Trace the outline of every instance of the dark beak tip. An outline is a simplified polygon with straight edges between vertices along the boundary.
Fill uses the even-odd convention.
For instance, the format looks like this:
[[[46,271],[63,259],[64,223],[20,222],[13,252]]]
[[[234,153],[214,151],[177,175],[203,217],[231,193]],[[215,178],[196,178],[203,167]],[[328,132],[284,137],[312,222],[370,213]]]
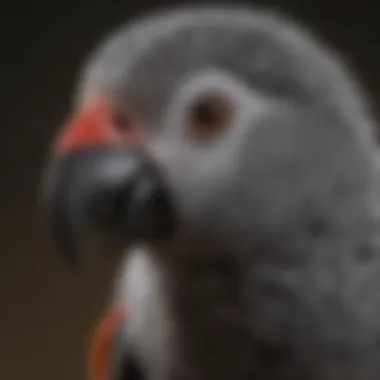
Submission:
[[[81,266],[81,261],[78,252],[78,247],[79,245],[75,236],[75,232],[67,231],[67,227],[60,227],[58,221],[54,219],[55,215],[51,212],[47,216],[48,228],[50,232],[54,246],[57,251],[66,265],[71,269],[77,269]]]
[[[80,267],[80,262],[78,254],[78,222],[74,215],[70,215],[72,207],[68,202],[68,194],[71,190],[70,179],[68,175],[68,166],[71,160],[64,157],[54,157],[43,169],[38,191],[39,197],[38,201],[40,202],[46,227],[51,238],[54,246],[66,265],[71,269],[75,270]]]
[[[54,239],[65,261],[70,268],[77,269],[81,267],[79,252],[81,241],[87,226],[94,227],[101,227],[106,230],[107,226],[111,226],[111,233],[122,234],[124,242],[148,237],[152,233],[152,229],[158,232],[169,211],[162,211],[162,205],[166,203],[160,197],[171,197],[168,193],[163,196],[157,189],[162,189],[163,180],[157,170],[152,170],[154,166],[146,162],[146,158],[129,149],[110,149],[106,148],[96,149],[92,148],[54,159],[43,172],[41,184],[41,193],[47,214],[48,223]],[[152,202],[158,194],[157,202]],[[148,224],[154,219],[153,225]],[[152,185],[146,187],[147,182]]]

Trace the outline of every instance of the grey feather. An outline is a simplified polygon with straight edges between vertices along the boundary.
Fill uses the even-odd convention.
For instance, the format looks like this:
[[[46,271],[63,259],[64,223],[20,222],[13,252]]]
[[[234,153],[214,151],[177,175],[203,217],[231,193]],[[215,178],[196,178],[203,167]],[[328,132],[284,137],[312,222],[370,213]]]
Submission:
[[[77,91],[79,103],[95,93],[103,92],[117,100],[121,106],[132,107],[145,122],[145,132],[152,151],[161,162],[180,209],[183,229],[164,250],[156,247],[128,252],[117,287],[117,300],[127,300],[131,315],[124,337],[134,346],[149,380],[287,380],[378,380],[380,376],[380,283],[378,155],[374,137],[375,123],[363,91],[340,56],[297,24],[269,12],[221,7],[178,9],[148,16],[120,28],[106,37],[87,63]],[[211,142],[196,141],[187,136],[184,107],[204,90],[203,86],[222,86],[239,104],[238,117],[227,131]]]

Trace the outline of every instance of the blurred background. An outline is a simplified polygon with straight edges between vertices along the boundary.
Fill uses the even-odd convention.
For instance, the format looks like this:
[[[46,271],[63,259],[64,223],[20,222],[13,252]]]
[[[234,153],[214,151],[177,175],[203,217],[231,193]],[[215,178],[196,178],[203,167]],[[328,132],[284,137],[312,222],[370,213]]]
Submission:
[[[101,313],[117,262],[117,257],[91,261],[86,269],[78,273],[70,271],[59,258],[42,223],[37,201],[40,172],[45,160],[49,142],[69,109],[71,92],[76,76],[85,56],[110,28],[138,14],[166,5],[181,3],[172,1],[116,1],[78,0],[74,2],[56,0],[52,2],[33,1],[25,4],[9,3],[9,10],[2,9],[0,13],[1,37],[1,107],[0,168],[1,172],[0,245],[0,380],[38,379],[43,380],[85,380],[84,353],[92,327]],[[251,1],[250,3],[277,9],[290,15],[303,22],[333,46],[337,47],[356,70],[366,88],[375,111],[380,111],[380,51],[378,44],[380,25],[375,1],[365,0],[351,4],[342,0],[278,0],[274,1]]]

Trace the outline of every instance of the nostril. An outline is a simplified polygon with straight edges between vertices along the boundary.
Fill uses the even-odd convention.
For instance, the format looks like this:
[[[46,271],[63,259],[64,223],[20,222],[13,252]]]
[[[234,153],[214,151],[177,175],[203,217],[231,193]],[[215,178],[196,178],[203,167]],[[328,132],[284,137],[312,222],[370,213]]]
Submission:
[[[133,124],[131,116],[127,114],[127,113],[120,110],[117,110],[113,112],[112,117],[112,124],[119,133],[124,134],[130,132],[132,129]]]

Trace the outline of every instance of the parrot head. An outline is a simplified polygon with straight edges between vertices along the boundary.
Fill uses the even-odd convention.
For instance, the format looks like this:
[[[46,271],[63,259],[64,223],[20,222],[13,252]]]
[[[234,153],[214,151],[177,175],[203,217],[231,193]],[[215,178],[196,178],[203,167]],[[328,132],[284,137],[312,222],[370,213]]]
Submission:
[[[209,257],[213,255],[280,254],[286,251],[293,252],[322,235],[343,229],[354,231],[357,221],[365,217],[364,204],[369,189],[373,131],[360,91],[338,57],[293,23],[268,12],[220,6],[198,7],[156,13],[120,27],[105,38],[87,61],[78,84],[72,115],[55,137],[46,178],[48,204],[56,238],[68,257],[75,260],[83,231],[90,226],[105,228],[122,237],[125,244],[144,242],[162,251],[185,257]]]
[[[54,235],[66,257],[73,261],[78,258],[81,242],[87,227],[104,230],[118,237],[126,248],[131,244],[142,243],[150,246],[157,257],[179,263],[210,261],[215,264],[245,263],[245,256],[256,261],[248,269],[258,268],[261,260],[272,260],[275,265],[318,257],[321,252],[333,255],[367,241],[371,229],[367,228],[377,209],[371,201],[374,191],[373,174],[376,151],[373,122],[360,88],[339,57],[298,25],[270,12],[223,6],[196,6],[155,13],[122,26],[105,37],[89,58],[81,74],[71,115],[60,129],[52,144],[52,153],[44,179],[46,200]],[[109,356],[111,341],[126,317],[117,311],[109,317],[97,332],[90,360],[94,368],[94,379],[110,379]]]

